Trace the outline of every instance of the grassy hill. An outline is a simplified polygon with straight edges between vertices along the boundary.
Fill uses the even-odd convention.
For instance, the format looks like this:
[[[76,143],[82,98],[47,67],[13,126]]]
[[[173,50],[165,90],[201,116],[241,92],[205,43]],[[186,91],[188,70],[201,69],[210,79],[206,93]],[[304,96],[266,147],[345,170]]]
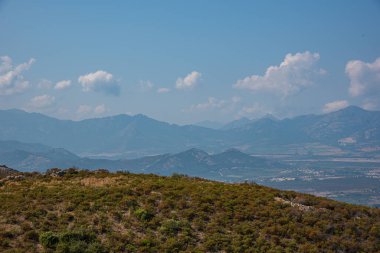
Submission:
[[[167,177],[121,173],[109,173],[105,171],[81,171],[73,169],[63,171],[52,170],[45,174],[25,173],[0,181],[0,252],[207,252],[380,252],[380,209],[351,205],[303,194],[277,190],[249,183],[237,184],[229,184],[178,175]]]

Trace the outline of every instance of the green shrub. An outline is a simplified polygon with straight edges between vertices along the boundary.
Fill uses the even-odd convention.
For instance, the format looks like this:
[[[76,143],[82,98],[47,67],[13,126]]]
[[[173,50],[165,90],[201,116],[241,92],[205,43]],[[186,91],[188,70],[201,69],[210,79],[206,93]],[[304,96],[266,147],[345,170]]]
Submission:
[[[164,221],[160,228],[161,233],[165,234],[163,235],[168,235],[173,236],[177,234],[181,229],[181,222],[177,220],[171,219]]]
[[[151,220],[154,216],[155,215],[151,212],[142,208],[138,208],[140,209],[137,209],[134,213],[137,218],[142,221],[147,221]]]
[[[40,243],[46,248],[55,248],[59,242],[59,237],[57,235],[50,231],[49,231],[41,234],[39,238]]]
[[[96,235],[92,232],[82,230],[78,230],[76,231],[71,231],[65,232],[60,235],[60,241],[63,242],[68,243],[76,241],[83,241],[87,243],[90,243],[96,240]]]
[[[25,239],[38,242],[39,240],[39,235],[36,231],[32,230],[33,231],[29,231],[25,233]]]

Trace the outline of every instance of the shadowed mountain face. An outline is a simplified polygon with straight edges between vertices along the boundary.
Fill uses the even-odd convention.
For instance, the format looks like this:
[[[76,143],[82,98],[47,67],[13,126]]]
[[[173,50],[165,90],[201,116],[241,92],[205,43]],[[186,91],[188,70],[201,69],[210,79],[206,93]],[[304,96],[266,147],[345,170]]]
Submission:
[[[279,150],[287,150],[290,145],[298,145],[302,147],[309,143],[334,147],[341,149],[352,150],[375,149],[380,146],[380,112],[371,112],[352,106],[339,111],[322,115],[309,115],[301,116],[290,119],[278,120],[267,117],[253,121],[247,119],[236,122],[229,127],[219,130],[190,125],[180,126],[158,121],[142,115],[131,116],[123,115],[79,121],[60,120],[35,113],[28,113],[18,110],[10,110],[0,111],[0,140],[14,140],[22,142],[32,142],[57,147],[61,147],[82,155],[109,154],[118,158],[179,152],[191,148],[200,148],[209,152],[220,152],[229,148],[238,147],[248,152],[254,152],[260,150],[271,150],[275,152]],[[43,146],[37,147],[35,149],[43,149]]]

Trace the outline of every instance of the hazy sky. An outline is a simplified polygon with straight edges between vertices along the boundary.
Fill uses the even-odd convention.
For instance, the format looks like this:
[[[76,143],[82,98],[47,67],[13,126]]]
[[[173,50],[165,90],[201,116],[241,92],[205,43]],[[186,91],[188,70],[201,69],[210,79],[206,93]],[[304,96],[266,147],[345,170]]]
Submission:
[[[287,117],[301,114],[329,112],[350,105],[357,105],[374,110],[380,109],[380,1],[371,0],[279,1],[213,1],[209,0],[191,1],[105,1],[36,1],[0,0],[0,109],[17,108],[39,112],[60,118],[78,119],[126,113],[131,114],[143,113],[156,119],[183,124],[206,120],[226,122],[243,116],[254,118],[270,113],[280,117]]]

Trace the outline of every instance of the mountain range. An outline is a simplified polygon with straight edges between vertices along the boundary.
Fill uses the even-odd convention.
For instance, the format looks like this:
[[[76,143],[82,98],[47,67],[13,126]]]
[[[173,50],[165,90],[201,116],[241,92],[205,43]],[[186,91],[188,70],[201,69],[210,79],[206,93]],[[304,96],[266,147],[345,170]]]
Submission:
[[[170,153],[176,153],[193,148],[198,148],[213,153],[221,152],[230,148],[236,148],[248,153],[286,153],[309,152],[314,153],[330,151],[335,152],[359,152],[378,151],[380,147],[380,112],[364,110],[358,107],[351,106],[339,111],[320,115],[306,115],[279,120],[271,117],[266,117],[256,120],[243,119],[237,122],[230,123],[219,129],[213,129],[192,125],[186,125],[182,126],[155,120],[141,114],[133,116],[121,115],[77,121],[61,120],[36,113],[31,113],[13,109],[0,111],[0,140],[43,144],[34,148],[41,149],[44,145],[63,148],[82,156],[108,158],[134,158],[143,156]]]
[[[63,168],[76,167],[88,169],[94,169],[105,168],[111,170],[121,170],[139,173],[152,173],[164,175],[170,175],[174,173],[178,173],[201,177],[213,177],[220,169],[229,170],[237,169],[244,170],[266,170],[274,168],[280,168],[285,166],[278,162],[263,158],[254,157],[234,149],[230,149],[218,154],[208,154],[207,152],[194,148],[175,154],[167,154],[143,157],[135,159],[121,159],[117,160],[82,158],[62,148],[53,148],[43,145],[22,143],[15,141],[0,141],[0,161],[15,169],[22,171],[44,171],[53,167]]]

